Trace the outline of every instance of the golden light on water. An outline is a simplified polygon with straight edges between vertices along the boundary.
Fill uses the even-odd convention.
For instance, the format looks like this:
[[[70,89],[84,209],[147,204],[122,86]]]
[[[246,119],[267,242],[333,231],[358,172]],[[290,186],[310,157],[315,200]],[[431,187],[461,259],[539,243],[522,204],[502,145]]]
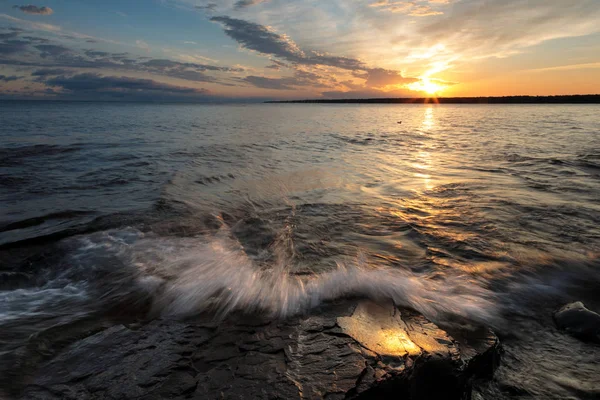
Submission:
[[[422,125],[422,129],[425,131],[429,131],[433,128],[435,124],[433,108],[434,107],[430,106],[425,109],[424,119],[423,117]]]

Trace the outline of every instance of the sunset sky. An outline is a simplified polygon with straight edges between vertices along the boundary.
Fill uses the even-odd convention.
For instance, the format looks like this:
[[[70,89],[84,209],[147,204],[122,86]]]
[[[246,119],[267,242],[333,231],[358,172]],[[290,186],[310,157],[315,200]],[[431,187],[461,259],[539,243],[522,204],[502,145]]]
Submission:
[[[190,101],[388,97],[591,94],[600,93],[600,0],[420,0],[406,1],[384,0],[147,0],[143,1],[91,0],[50,0],[34,4],[0,0],[0,99],[149,100],[186,100]]]

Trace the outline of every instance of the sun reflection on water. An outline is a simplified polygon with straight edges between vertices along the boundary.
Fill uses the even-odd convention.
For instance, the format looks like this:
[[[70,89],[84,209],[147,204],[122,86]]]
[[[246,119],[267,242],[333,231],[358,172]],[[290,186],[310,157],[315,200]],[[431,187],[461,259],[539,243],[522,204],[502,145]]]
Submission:
[[[434,128],[435,123],[433,110],[433,106],[428,106],[425,110],[424,118],[422,123],[422,127],[424,131],[429,131]]]

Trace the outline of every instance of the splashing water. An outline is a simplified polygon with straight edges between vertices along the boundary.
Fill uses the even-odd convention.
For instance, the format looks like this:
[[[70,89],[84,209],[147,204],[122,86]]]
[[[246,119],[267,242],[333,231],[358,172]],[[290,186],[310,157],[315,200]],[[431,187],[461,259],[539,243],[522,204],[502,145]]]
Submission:
[[[160,237],[132,230],[107,232],[102,235],[100,244],[97,237],[82,239],[88,243],[81,247],[74,259],[85,259],[89,264],[89,252],[101,252],[105,258],[110,253],[129,268],[139,291],[152,293],[152,315],[186,316],[207,311],[215,312],[221,316],[234,311],[267,313],[276,318],[284,318],[294,314],[305,312],[325,302],[346,297],[363,297],[377,300],[390,299],[400,305],[414,308],[434,321],[442,321],[449,316],[460,317],[482,324],[496,326],[500,324],[493,293],[484,287],[484,283],[459,275],[446,277],[441,281],[405,271],[376,265],[369,262],[364,254],[352,260],[340,260],[335,270],[306,277],[290,274],[293,252],[293,242],[288,231],[282,231],[271,248],[276,260],[268,266],[262,266],[249,257],[238,242],[234,240],[228,228],[224,227],[211,237],[183,238]]]

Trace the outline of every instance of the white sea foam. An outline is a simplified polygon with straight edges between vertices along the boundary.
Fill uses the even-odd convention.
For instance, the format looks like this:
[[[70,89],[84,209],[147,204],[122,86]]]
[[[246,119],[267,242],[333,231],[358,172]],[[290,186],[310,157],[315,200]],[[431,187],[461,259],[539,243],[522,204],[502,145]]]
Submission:
[[[500,323],[494,293],[485,288],[484,283],[459,275],[438,276],[434,279],[408,271],[373,264],[364,256],[339,261],[335,269],[309,276],[298,276],[291,273],[293,245],[287,234],[280,235],[272,250],[276,260],[265,266],[248,257],[239,243],[231,238],[230,232],[225,228],[213,237],[167,237],[144,233],[131,229],[105,232],[78,238],[78,245],[69,258],[69,268],[55,276],[42,287],[5,292],[1,297],[8,301],[0,309],[0,320],[28,315],[33,317],[41,310],[50,313],[56,308],[81,307],[83,303],[97,302],[100,307],[135,295],[142,299],[150,298],[152,302],[151,314],[167,316],[188,316],[207,311],[223,315],[235,311],[263,313],[275,318],[283,318],[308,311],[328,301],[346,297],[360,297],[378,300],[393,300],[396,304],[413,308],[434,321],[445,322],[456,320],[456,316],[485,325],[496,326]]]
[[[154,291],[153,313],[174,316],[192,315],[204,311],[215,311],[221,314],[237,311],[268,313],[273,317],[282,318],[307,311],[327,301],[345,297],[363,297],[377,300],[392,299],[396,304],[413,308],[436,322],[456,315],[486,325],[497,325],[499,320],[493,293],[485,288],[483,283],[464,276],[447,276],[442,279],[432,279],[403,270],[373,265],[363,255],[351,260],[340,260],[334,270],[313,275],[299,277],[290,273],[291,262],[286,255],[291,253],[279,247],[290,243],[284,237],[275,244],[276,261],[267,267],[261,266],[248,257],[239,244],[230,238],[226,228],[212,238],[168,238],[151,236],[142,238],[128,249],[129,262],[139,271],[137,282],[147,290]]]

